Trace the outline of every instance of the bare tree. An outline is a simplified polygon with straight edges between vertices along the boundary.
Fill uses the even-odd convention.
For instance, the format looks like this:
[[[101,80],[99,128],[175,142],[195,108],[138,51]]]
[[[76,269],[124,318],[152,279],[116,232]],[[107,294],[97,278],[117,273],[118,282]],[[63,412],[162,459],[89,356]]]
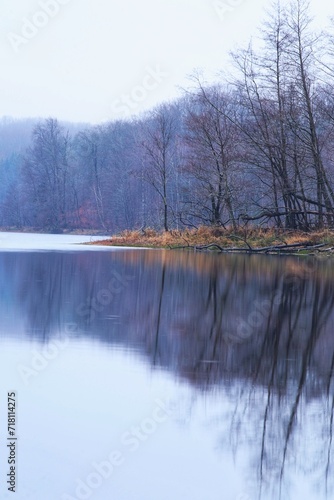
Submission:
[[[218,86],[206,90],[200,85],[199,91],[193,95],[189,103],[186,121],[186,130],[185,139],[187,147],[187,153],[185,163],[185,171],[191,178],[189,201],[186,202],[190,207],[189,213],[196,219],[204,223],[218,226],[230,223],[235,229],[237,224],[235,212],[236,190],[236,179],[239,166],[238,161],[239,156],[238,145],[239,134],[237,128],[227,117],[234,105],[231,97]]]
[[[105,201],[102,190],[104,172],[106,165],[108,153],[103,142],[102,127],[96,127],[80,132],[76,138],[76,144],[78,156],[81,165],[84,170],[83,178],[85,193],[83,202],[87,204],[90,200],[94,204],[99,224],[105,229],[107,229],[107,223],[105,215]]]
[[[56,119],[50,118],[35,127],[33,131],[33,145],[29,148],[25,157],[23,169],[24,185],[29,190],[30,208],[33,215],[32,219],[37,226],[56,231],[63,229],[67,227],[67,211],[69,207],[68,189],[70,143],[69,134],[61,127]]]
[[[255,175],[263,186],[264,193],[255,203],[260,210],[259,216],[253,215],[252,220],[264,218],[273,219],[278,227],[283,227],[282,219],[285,218],[284,226],[288,228],[308,229],[312,220],[317,218],[316,226],[323,227],[325,213],[328,226],[333,224],[333,192],[326,173],[320,139],[320,124],[316,112],[316,98],[319,87],[316,77],[317,65],[318,36],[311,32],[311,22],[308,16],[308,4],[302,0],[293,0],[289,7],[282,8],[278,2],[263,28],[261,38],[262,50],[255,52],[251,46],[246,50],[233,55],[241,76],[235,83],[240,99],[240,104],[244,111],[238,125],[244,134],[246,161],[253,169]]]
[[[140,144],[142,151],[142,160],[143,164],[141,173],[144,180],[152,187],[159,197],[162,206],[163,216],[163,226],[165,231],[169,231],[171,210],[170,199],[170,188],[172,183],[172,179],[176,172],[178,167],[178,162],[175,109],[175,106],[161,105],[152,112],[147,120],[141,124],[140,136],[141,136]]]
[[[291,3],[288,18],[288,25],[291,35],[291,42],[289,46],[288,53],[290,57],[291,76],[298,85],[298,91],[303,111],[303,122],[298,130],[301,141],[309,150],[313,163],[313,168],[315,173],[316,191],[316,205],[319,212],[318,219],[318,227],[324,226],[324,216],[326,216],[328,225],[332,226],[334,221],[333,212],[334,193],[325,169],[319,135],[319,129],[316,116],[315,101],[316,90],[319,85],[319,73],[322,69],[318,62],[321,58],[321,54],[317,50],[317,44],[319,40],[319,35],[315,34],[311,31],[311,20],[309,14],[309,2],[305,0],[295,0]]]

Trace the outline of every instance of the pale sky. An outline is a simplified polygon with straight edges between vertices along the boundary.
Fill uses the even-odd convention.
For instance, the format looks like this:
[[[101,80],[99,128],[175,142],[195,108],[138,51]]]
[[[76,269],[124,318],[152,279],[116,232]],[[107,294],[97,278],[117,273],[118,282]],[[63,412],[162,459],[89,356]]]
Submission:
[[[62,120],[94,123],[131,116],[180,94],[180,88],[189,86],[189,76],[196,69],[201,69],[209,82],[227,66],[229,51],[248,42],[263,19],[265,7],[271,5],[269,0],[1,0],[0,32],[1,36],[0,51],[2,66],[0,85],[0,116],[27,117],[56,117]],[[320,24],[330,15],[334,15],[334,6],[328,5],[328,0],[310,0]]]

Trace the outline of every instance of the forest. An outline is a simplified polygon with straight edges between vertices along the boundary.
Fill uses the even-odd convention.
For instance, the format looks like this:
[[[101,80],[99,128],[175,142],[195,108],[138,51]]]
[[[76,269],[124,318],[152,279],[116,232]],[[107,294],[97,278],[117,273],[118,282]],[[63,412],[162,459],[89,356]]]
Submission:
[[[0,227],[7,229],[32,229],[40,231],[59,232],[74,230],[96,230],[115,233],[128,229],[152,228],[165,231],[206,226],[237,229],[246,225],[308,231],[313,229],[334,228],[334,63],[334,42],[330,19],[327,32],[318,32],[312,19],[308,3],[303,0],[293,0],[290,4],[272,6],[257,35],[247,47],[238,49],[230,55],[230,69],[224,69],[216,84],[208,84],[198,72],[192,76],[190,86],[178,100],[164,103],[152,110],[132,119],[112,121],[95,126],[62,123],[55,118],[20,120],[5,118],[0,122]]]

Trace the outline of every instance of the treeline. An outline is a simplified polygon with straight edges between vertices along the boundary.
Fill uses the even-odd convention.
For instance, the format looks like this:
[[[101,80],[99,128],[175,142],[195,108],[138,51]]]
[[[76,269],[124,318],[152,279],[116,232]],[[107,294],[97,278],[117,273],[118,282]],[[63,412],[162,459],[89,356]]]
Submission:
[[[63,126],[55,119],[49,119],[34,125],[30,146],[24,153],[1,162],[0,225],[4,227],[28,227],[52,231],[82,228],[116,232],[127,229],[152,227],[165,230],[206,225],[237,228],[249,224],[266,225],[281,228],[308,230],[315,228],[334,227],[333,149],[334,145],[334,87],[333,40],[330,32],[318,34],[314,29],[307,2],[303,0],[292,0],[290,5],[274,5],[257,38],[245,49],[232,54],[233,71],[218,84],[209,86],[197,78],[193,78],[194,86],[178,102],[166,103],[139,118],[109,123],[76,131]]]

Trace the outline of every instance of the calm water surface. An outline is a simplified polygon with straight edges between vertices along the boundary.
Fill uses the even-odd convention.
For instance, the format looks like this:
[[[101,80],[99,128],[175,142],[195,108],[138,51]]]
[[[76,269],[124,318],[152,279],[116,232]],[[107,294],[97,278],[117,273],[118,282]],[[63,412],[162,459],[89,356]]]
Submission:
[[[299,258],[205,255],[155,250],[93,249],[74,244],[90,238],[74,237],[0,234],[0,366],[1,373],[0,396],[0,498],[14,498],[7,488],[6,408],[8,391],[17,390],[17,500],[71,500],[75,499],[118,500],[306,500],[334,498],[334,484],[332,447],[334,403],[334,262]]]

